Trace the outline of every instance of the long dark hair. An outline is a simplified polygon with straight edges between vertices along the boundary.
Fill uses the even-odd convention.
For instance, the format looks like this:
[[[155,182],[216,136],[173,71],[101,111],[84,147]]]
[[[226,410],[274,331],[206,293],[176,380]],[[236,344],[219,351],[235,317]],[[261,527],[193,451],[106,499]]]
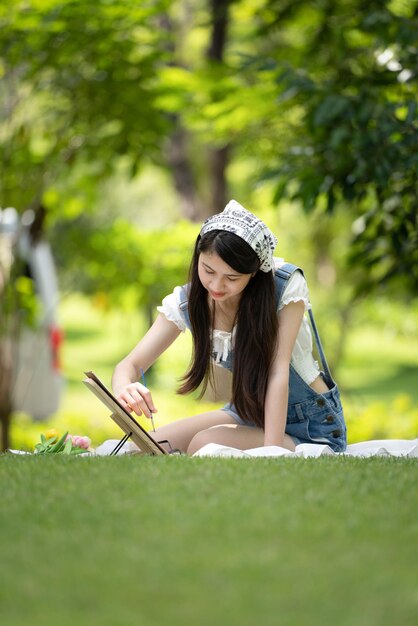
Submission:
[[[203,381],[203,394],[211,377],[212,334],[214,317],[214,311],[210,310],[207,293],[198,276],[198,262],[201,252],[217,253],[222,260],[237,272],[244,274],[255,273],[242,293],[236,318],[236,329],[234,351],[232,393],[232,401],[240,417],[245,421],[264,427],[264,405],[270,369],[276,346],[278,326],[273,273],[259,271],[260,262],[255,252],[241,237],[227,231],[215,230],[197,238],[189,274],[190,285],[189,289],[188,306],[193,342],[193,351],[190,367],[182,379],[183,383],[177,392],[183,394],[196,390]]]

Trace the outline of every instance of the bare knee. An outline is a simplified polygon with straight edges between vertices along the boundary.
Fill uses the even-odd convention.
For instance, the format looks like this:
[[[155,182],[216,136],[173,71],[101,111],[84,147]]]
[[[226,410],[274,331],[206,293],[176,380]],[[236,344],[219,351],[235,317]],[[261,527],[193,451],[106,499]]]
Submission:
[[[187,454],[192,455],[206,445],[210,443],[222,443],[222,427],[215,426],[198,432],[191,440],[189,445],[187,449]]]

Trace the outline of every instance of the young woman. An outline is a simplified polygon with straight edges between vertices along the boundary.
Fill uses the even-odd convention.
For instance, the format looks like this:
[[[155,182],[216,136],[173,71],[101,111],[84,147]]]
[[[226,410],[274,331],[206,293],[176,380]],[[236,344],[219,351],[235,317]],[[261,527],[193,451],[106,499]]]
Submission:
[[[179,393],[186,393],[207,385],[211,375],[211,367],[222,366],[232,371],[232,399],[226,406],[163,426],[150,434],[157,441],[168,440],[173,448],[192,454],[208,443],[216,443],[243,449],[275,445],[293,450],[298,443],[325,443],[337,452],[346,448],[346,430],[338,389],[326,365],[322,373],[312,355],[312,339],[308,321],[304,315],[309,308],[309,294],[302,271],[272,256],[278,241],[265,224],[233,199],[222,213],[213,216],[204,222],[197,240],[190,268],[190,283],[177,288],[164,299],[155,323],[132,351],[116,366],[112,380],[113,392],[128,411],[149,417],[157,410],[150,391],[137,380],[182,332],[190,328],[193,340],[193,353],[190,367],[183,378]]]

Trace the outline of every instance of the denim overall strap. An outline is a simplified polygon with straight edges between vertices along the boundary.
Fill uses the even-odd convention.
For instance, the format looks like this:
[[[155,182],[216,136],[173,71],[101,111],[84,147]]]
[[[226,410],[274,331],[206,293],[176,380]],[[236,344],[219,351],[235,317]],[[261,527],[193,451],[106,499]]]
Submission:
[[[275,268],[274,272],[275,276],[275,284],[276,304],[278,308],[283,292],[287,282],[295,271],[300,271],[304,276],[303,270],[299,267],[291,263],[287,263],[279,268]]]
[[[308,312],[312,329],[313,330],[316,343],[318,351],[321,361],[324,372],[327,378],[334,382],[328,365],[322,345],[318,330],[315,321],[312,309],[309,308]]]
[[[275,270],[276,301],[278,306],[280,301],[286,284],[295,271],[300,271],[304,275],[303,270],[299,267],[291,263],[287,263]],[[324,373],[332,381],[333,381],[322,345],[311,307],[309,307],[308,312],[311,325]]]
[[[179,306],[184,319],[184,321],[188,329],[190,330],[191,324],[188,309],[188,291],[189,285],[188,284],[181,286],[181,293],[180,302]]]

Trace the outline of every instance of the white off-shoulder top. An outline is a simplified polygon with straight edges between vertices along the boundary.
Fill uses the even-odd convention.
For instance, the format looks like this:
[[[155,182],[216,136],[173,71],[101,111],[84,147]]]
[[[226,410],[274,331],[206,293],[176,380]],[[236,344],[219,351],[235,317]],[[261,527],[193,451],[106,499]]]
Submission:
[[[291,363],[295,370],[307,384],[311,384],[319,375],[319,367],[312,354],[312,336],[309,322],[304,315],[291,356]],[[301,272],[295,271],[288,281],[282,295],[278,310],[293,302],[304,301],[305,312],[310,308],[309,293],[307,283]],[[181,287],[175,287],[172,293],[164,298],[161,306],[156,307],[158,311],[175,324],[183,333],[187,328],[183,313],[180,308],[182,293]],[[214,329],[213,334],[213,361],[219,365],[221,361],[225,361],[232,350],[235,334],[235,327],[232,333]],[[279,267],[285,264],[284,259],[275,258],[275,266]]]

